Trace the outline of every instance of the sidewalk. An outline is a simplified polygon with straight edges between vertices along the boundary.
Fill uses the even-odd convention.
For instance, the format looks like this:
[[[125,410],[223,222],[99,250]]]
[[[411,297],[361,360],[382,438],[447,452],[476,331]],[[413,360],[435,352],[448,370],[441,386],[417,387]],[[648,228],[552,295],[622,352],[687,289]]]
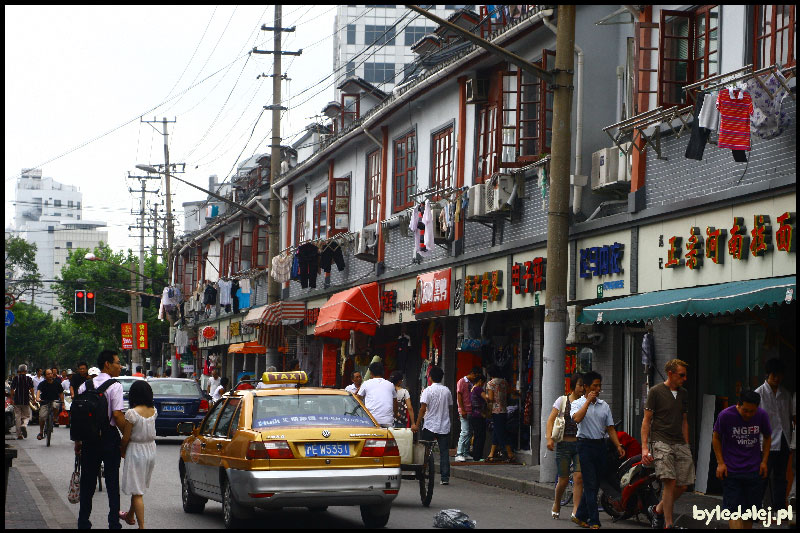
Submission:
[[[18,454],[9,471],[8,488],[5,498],[5,529],[76,529],[76,520],[72,511],[63,502],[45,474],[37,467],[23,448],[14,444],[18,442],[13,431],[5,437],[5,441],[17,449]]]
[[[553,500],[555,483],[539,483],[539,467],[521,464],[470,462],[457,463],[451,460],[451,478],[456,478],[523,493],[551,500]],[[722,505],[722,496],[686,493],[676,502],[675,509],[676,525],[694,529],[728,529],[728,522],[712,520],[709,524],[692,518],[692,507],[711,510]],[[610,516],[601,511],[601,519],[607,527],[613,527]],[[572,503],[562,511],[562,519],[569,519],[568,508],[571,513]],[[772,524],[771,529],[791,529],[786,521],[779,526]],[[639,518],[643,527],[650,527],[645,515]],[[438,476],[438,452],[434,454]],[[759,523],[754,525],[754,529],[766,529]],[[455,456],[455,450],[450,450],[451,457]]]

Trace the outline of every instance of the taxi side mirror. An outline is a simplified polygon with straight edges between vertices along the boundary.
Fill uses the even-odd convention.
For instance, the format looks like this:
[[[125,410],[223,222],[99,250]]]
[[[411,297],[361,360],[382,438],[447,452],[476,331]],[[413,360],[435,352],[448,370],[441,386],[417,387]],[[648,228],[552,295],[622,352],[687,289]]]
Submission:
[[[177,425],[177,432],[179,435],[188,436],[193,434],[194,428],[194,424],[191,422],[182,422]]]

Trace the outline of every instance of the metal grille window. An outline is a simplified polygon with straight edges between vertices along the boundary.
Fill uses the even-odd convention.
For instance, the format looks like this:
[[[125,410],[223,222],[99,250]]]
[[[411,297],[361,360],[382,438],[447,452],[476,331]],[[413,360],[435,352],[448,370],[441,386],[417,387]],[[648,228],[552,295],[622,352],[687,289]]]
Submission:
[[[416,140],[415,131],[412,131],[394,142],[394,210],[398,211],[414,205],[412,196],[416,191],[417,180],[416,171]]]
[[[314,198],[313,205],[313,239],[326,238],[327,236],[327,204],[327,191]]]
[[[364,63],[364,79],[370,83],[382,83],[393,82],[395,75],[395,63]]]
[[[755,13],[753,62],[756,69],[763,68],[777,63],[783,67],[796,65],[794,37],[795,33],[795,5],[754,5]]]
[[[295,227],[294,244],[296,245],[305,240],[305,201],[295,206]]]
[[[395,45],[395,34],[396,28],[393,26],[365,25],[365,44],[368,46],[375,44],[376,45]]]
[[[452,186],[453,164],[453,127],[451,126],[433,135],[432,144],[433,155],[432,160],[432,185],[439,190]]]
[[[366,194],[365,225],[369,225],[377,222],[378,216],[378,207],[380,200],[380,190],[381,150],[375,150],[367,156],[366,177],[366,186],[367,184]]]

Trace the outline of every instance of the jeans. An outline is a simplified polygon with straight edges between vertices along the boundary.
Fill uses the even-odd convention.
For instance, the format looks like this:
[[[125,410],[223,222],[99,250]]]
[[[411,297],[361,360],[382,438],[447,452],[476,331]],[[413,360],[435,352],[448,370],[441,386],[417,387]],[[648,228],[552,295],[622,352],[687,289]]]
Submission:
[[[441,481],[449,481],[450,474],[449,449],[449,434],[436,434],[427,429],[423,429],[420,439],[425,440],[436,441],[438,444],[440,452],[440,475]]]
[[[492,444],[502,448],[507,444],[506,433],[507,413],[492,413],[493,432],[492,433]]]
[[[473,433],[470,418],[464,416],[460,416],[461,429],[457,447],[456,456],[464,456],[469,452],[470,442]]]
[[[604,468],[604,463],[606,459],[606,446],[603,439],[593,440],[583,440],[579,439],[577,443],[583,481],[583,494],[576,515],[578,519],[591,525],[600,525],[598,506],[597,502],[599,485]]]
[[[764,488],[768,487],[771,491],[771,504],[774,509],[787,507],[785,499],[787,486],[786,474],[789,457],[789,446],[784,436],[781,436],[781,447],[779,451],[771,451],[768,458],[768,476]]]
[[[470,417],[470,427],[474,435],[471,455],[474,461],[480,460],[483,456],[486,437],[486,419],[481,416]]]
[[[92,511],[92,501],[97,485],[97,481],[102,461],[104,467],[105,489],[108,496],[109,506],[108,523],[110,529],[122,529],[119,517],[120,505],[119,472],[121,460],[120,449],[121,439],[118,430],[114,428],[103,436],[101,441],[95,444],[82,446],[80,457],[81,467],[80,492],[80,508],[78,518],[78,529],[91,529],[92,525],[89,519]]]

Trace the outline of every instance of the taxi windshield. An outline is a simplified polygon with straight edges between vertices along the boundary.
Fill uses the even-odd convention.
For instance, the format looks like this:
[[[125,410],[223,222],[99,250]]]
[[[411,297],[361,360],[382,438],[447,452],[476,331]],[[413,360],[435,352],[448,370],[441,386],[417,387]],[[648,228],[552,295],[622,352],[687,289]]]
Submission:
[[[361,405],[351,395],[309,395],[273,396],[263,396],[254,398],[252,427],[256,429],[295,426],[346,426],[375,427],[375,424]]]

